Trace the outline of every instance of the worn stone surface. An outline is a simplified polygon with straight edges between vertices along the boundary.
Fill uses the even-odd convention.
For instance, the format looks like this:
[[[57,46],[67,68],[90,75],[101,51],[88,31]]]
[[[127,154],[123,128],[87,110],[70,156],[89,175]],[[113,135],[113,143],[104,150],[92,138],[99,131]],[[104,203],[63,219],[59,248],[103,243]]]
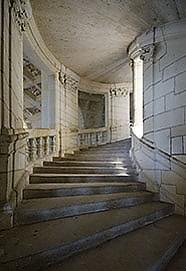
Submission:
[[[149,270],[161,270],[166,266],[167,262],[176,251],[177,249],[182,243],[184,239],[183,238],[180,243],[178,230],[179,231],[185,232],[185,220],[177,216],[173,216],[134,232],[106,243],[101,246],[68,259],[57,266],[52,266],[47,270],[54,271],[69,270],[73,271],[78,270],[100,271],[125,270],[135,271],[142,270],[146,271]],[[171,270],[184,270],[184,265],[182,265],[182,269],[172,269],[170,264],[170,268],[166,269],[167,271]],[[185,263],[184,258],[181,263]]]
[[[165,270],[166,271],[180,271],[184,270],[184,269],[186,265],[186,256],[185,258],[186,252],[186,244],[184,241],[183,247],[182,245],[173,259],[172,259]]]
[[[155,203],[151,203],[149,204],[143,204],[135,207],[91,214],[56,220],[48,222],[40,223],[17,227],[11,230],[2,232],[1,239],[1,244],[3,244],[3,248],[1,260],[1,270],[41,270],[49,264],[62,261],[61,260],[78,252],[99,245],[104,242],[121,235],[142,227],[144,225],[150,224],[172,214],[173,209],[169,204]],[[178,233],[182,235],[181,226]]]

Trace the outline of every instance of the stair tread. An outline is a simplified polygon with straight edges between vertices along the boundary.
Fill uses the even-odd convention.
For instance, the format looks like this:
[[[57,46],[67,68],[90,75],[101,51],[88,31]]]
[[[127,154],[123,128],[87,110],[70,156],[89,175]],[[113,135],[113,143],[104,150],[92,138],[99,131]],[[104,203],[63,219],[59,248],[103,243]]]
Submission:
[[[126,192],[109,194],[87,195],[74,196],[64,197],[47,198],[33,199],[23,200],[19,207],[16,209],[20,211],[20,210],[25,211],[25,209],[29,209],[31,210],[35,209],[40,210],[38,209],[59,208],[64,208],[68,206],[75,205],[91,203],[95,203],[98,201],[106,201],[123,198],[124,198],[142,197],[153,194],[150,192],[145,191],[142,191],[138,192]]]
[[[67,168],[68,167],[62,166],[55,166],[55,164],[53,161],[54,165],[49,165],[51,166],[45,165],[42,167],[34,167],[37,168],[50,168],[61,169],[59,168],[71,170],[72,169],[82,169],[82,170],[86,169],[90,169],[97,170],[97,169],[104,170],[124,170],[124,171],[128,169],[127,167],[121,167],[123,166],[112,168],[105,167],[101,167],[95,166],[97,167],[92,167],[88,166],[90,167],[84,166],[81,167],[77,166],[71,166]]]
[[[107,161],[109,162],[105,161],[99,161],[99,160],[97,161],[93,160],[92,162],[91,160],[85,161],[87,160],[83,161],[83,160],[79,161],[75,161],[71,160],[73,161],[66,160],[68,161],[60,160],[62,161],[58,160],[57,161],[53,161],[53,163],[61,163],[59,164],[68,163],[78,163],[82,164],[86,163],[95,164],[99,163],[104,164],[112,164],[110,165],[117,164],[122,165],[123,163],[119,161],[111,162],[113,161]],[[57,158],[61,159],[58,157],[54,157],[54,159],[56,158],[57,160]],[[47,162],[49,161],[44,161]]]
[[[69,174],[61,173],[33,173],[35,174],[31,174],[31,176],[46,176],[51,177],[49,176],[53,177],[57,176],[57,177],[61,176],[61,177],[65,176],[64,177],[68,176],[73,177],[77,176],[78,177],[89,176],[93,177],[100,176],[110,176],[114,177],[121,176],[122,178],[122,176],[126,177],[124,176],[129,176],[132,174],[124,173],[117,173],[111,174],[101,173],[97,174],[87,173],[82,174],[76,173],[72,174],[74,173]]]
[[[186,221],[184,218],[174,215],[174,216],[166,218],[153,224],[137,230],[126,235],[119,237],[91,250],[85,251],[79,255],[74,256],[55,266],[51,266],[47,271],[75,271],[79,270],[84,271],[111,271],[115,270],[120,271],[126,270],[135,271],[144,270],[142,271],[155,270],[161,270],[157,268],[154,268],[161,264],[161,259],[179,236],[184,236],[186,232]],[[180,270],[183,270],[184,264]]]
[[[60,245],[64,243],[68,243],[86,236],[88,236],[112,227],[118,225],[143,217],[165,208],[168,208],[172,205],[158,202],[152,202],[133,207],[127,208],[116,209],[103,212],[82,215],[73,217],[65,218],[21,226],[17,227],[1,232],[0,241],[3,246],[4,255],[1,256],[1,261],[5,262],[13,259],[22,257],[44,251],[50,248],[58,247]]]
[[[86,183],[64,183],[60,184],[58,183],[54,183],[34,184],[30,184],[24,188],[27,190],[37,189],[44,190],[53,189],[70,188],[76,188],[81,187],[79,188],[90,187],[100,187],[117,186],[115,187],[120,186],[124,187],[134,185],[144,185],[143,183],[132,181],[134,182],[110,182]]]

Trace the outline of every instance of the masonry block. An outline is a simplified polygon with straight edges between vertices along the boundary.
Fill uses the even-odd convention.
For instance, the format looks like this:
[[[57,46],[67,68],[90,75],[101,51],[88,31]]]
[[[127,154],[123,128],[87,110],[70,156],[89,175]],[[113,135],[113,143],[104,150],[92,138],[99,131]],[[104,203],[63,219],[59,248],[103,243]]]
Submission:
[[[155,130],[158,130],[167,128],[178,125],[183,125],[185,120],[184,113],[185,115],[184,108],[178,108],[178,109],[166,112],[160,114],[155,116]]]
[[[176,137],[172,138],[172,154],[182,154],[183,152],[183,139],[180,135],[180,137]]]
[[[174,62],[170,65],[164,69],[163,75],[163,79],[166,80],[168,79],[176,76],[180,73],[182,73],[186,71],[186,56],[182,56],[182,57]]]
[[[157,99],[170,93],[174,91],[174,78],[172,78],[164,82],[162,81],[154,85],[154,98]]]
[[[176,94],[182,92],[182,91],[186,91],[186,72],[182,72],[184,73],[178,75],[178,76],[175,77],[175,92]]]

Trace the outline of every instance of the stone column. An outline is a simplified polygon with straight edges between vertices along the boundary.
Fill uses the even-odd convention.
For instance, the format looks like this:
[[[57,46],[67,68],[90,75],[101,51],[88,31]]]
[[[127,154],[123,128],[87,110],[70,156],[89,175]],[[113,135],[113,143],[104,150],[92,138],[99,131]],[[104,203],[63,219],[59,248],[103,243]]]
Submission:
[[[129,132],[129,118],[130,120],[129,113],[129,87],[123,87],[125,86],[120,87],[115,86],[110,89],[110,99],[111,99],[110,103],[110,107],[111,113],[110,120],[111,124],[110,135],[111,142],[124,139],[129,137],[130,133]]]
[[[26,155],[25,150],[26,145],[25,138],[26,134],[23,129],[23,31],[25,30],[27,22],[30,17],[31,9],[26,1],[16,0],[12,1],[6,0],[1,0],[0,5],[0,33],[1,37],[0,42],[0,50],[1,54],[0,67],[1,70],[0,89],[0,166],[0,229],[6,228],[12,226],[12,211],[20,198],[21,190],[20,185],[23,181],[25,172]]]
[[[65,95],[65,146],[65,151],[68,152],[73,152],[73,151],[78,149],[78,97],[79,79],[80,79],[76,74],[71,71],[67,69],[66,72],[64,89]]]

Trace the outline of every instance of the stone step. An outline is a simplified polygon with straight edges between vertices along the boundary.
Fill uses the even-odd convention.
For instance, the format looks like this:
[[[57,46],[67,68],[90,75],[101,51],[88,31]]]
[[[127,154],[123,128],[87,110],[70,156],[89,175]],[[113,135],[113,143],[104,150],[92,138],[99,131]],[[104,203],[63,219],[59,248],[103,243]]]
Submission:
[[[186,240],[184,243],[179,249],[176,255],[175,255],[167,266],[165,270],[166,271],[181,271],[186,270]]]
[[[93,167],[91,168],[98,167],[105,167],[110,168],[121,167],[125,167],[123,163],[121,162],[111,162],[99,161],[101,162],[93,161],[63,161],[57,160],[59,161],[44,161],[43,164],[45,166],[52,166],[75,167]],[[131,168],[131,167],[132,166],[128,167]]]
[[[60,198],[48,198],[27,200],[23,200],[19,207],[16,209],[14,219],[15,224],[28,224],[55,219],[83,214],[108,210],[112,209],[117,208],[129,207],[148,202],[152,201],[156,199],[156,195],[152,193],[148,192],[124,192],[122,193],[118,193],[103,195],[76,196]]]
[[[50,266],[46,271],[75,271],[79,270],[84,271],[114,271],[112,270],[123,271],[125,270],[130,271],[160,271],[164,270],[169,262],[179,249],[185,240],[186,228],[186,223],[181,217],[174,215],[174,216],[166,218],[162,220],[138,230],[105,243],[101,246],[83,252],[79,255],[74,256],[54,266]],[[186,270],[185,267],[186,259],[185,255],[183,255],[184,260],[180,266],[175,269],[168,267],[167,271],[182,271]]]
[[[110,183],[106,182],[108,183],[93,183],[61,184],[31,184],[26,187],[23,192],[23,195],[24,199],[43,198],[55,197],[76,196],[84,195],[103,194],[107,194],[123,192],[127,192],[144,191],[146,186],[142,183],[137,182],[125,183]]]
[[[116,163],[121,162],[125,165],[131,165],[132,163],[129,157],[125,158],[121,157],[114,157],[110,155],[111,156],[106,157],[100,156],[102,157],[95,156],[91,156],[87,155],[86,157],[82,156],[70,155],[67,156],[69,157],[55,157],[54,156],[53,161],[73,161],[82,162],[80,161],[93,162],[91,161],[99,163],[104,162],[112,162]]]
[[[57,174],[41,173],[39,174],[31,174],[30,177],[30,182],[31,184],[36,183],[71,183],[100,182],[128,182],[134,181],[138,180],[136,174],[132,175],[132,174],[86,174]]]
[[[80,151],[78,151],[73,154],[83,154],[81,155],[85,154],[89,154],[94,155],[96,154],[101,155],[117,154],[122,156],[126,156],[129,155],[129,150],[117,149],[97,149],[99,148],[95,149],[97,148],[93,149]]]
[[[12,229],[1,232],[1,241],[3,244],[3,251],[1,251],[1,263],[0,270],[23,271],[21,270],[33,271],[46,270],[47,265],[55,263],[60,261],[67,257],[76,253],[101,244],[116,237],[127,233],[152,223],[172,214],[174,210],[173,206],[169,204],[165,204],[156,202],[152,202],[129,208],[109,210],[109,211],[90,214],[69,218],[60,219],[51,221],[16,227]],[[128,245],[126,244],[121,248],[122,258],[128,251]],[[145,248],[143,237],[146,232],[150,232],[145,230],[144,234],[140,234],[142,241],[137,245],[141,245]],[[179,232],[180,228],[178,223],[174,223],[175,227]],[[165,236],[169,235],[171,229],[167,228]],[[162,227],[153,227],[154,230],[161,230]],[[145,244],[151,244],[152,243],[147,240]],[[134,253],[131,258],[134,262]],[[68,271],[73,271],[69,267]],[[170,228],[172,224],[168,223]],[[146,269],[137,269],[141,271]],[[82,270],[80,268],[75,270]],[[140,248],[138,252],[141,252]]]
[[[128,148],[129,147],[130,149],[131,143],[131,138],[127,139],[120,141],[109,143],[97,146],[91,146],[89,147],[90,149],[95,148],[101,148],[99,149],[104,148],[115,148],[119,147],[120,149],[120,147],[124,148]]]
[[[89,167],[61,167],[57,166],[53,165],[55,166],[48,166],[38,167],[34,167],[33,172],[34,173],[47,173],[64,174],[62,173],[77,174],[100,174],[120,174],[124,173],[125,174],[135,174],[135,172],[134,170],[121,167],[114,168],[100,167],[93,167],[95,168]]]
[[[99,152],[94,154],[92,153],[86,153],[70,154],[65,154],[64,158],[70,158],[81,159],[83,158],[85,160],[98,160],[102,161],[102,160],[106,161],[108,160],[109,162],[111,158],[111,161],[130,161],[129,155],[127,154],[120,154],[109,152],[111,153],[105,154],[100,154]]]

